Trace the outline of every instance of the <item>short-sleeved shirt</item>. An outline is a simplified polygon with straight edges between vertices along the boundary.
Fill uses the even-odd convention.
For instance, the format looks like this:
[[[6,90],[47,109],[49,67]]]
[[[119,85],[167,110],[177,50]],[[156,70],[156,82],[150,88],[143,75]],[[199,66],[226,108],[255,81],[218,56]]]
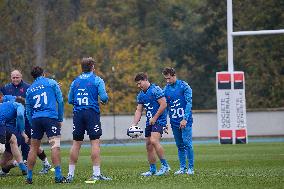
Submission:
[[[160,105],[158,102],[159,99],[163,97],[164,97],[164,93],[162,89],[158,86],[154,84],[151,84],[147,90],[148,91],[140,91],[137,96],[137,102],[138,104],[142,104],[144,109],[146,110],[146,119],[147,117],[146,123],[146,127],[147,125],[148,127],[150,118],[152,118],[157,112],[160,106]],[[166,124],[166,118],[167,114],[165,110],[158,118],[156,122],[156,124],[160,125],[161,126],[165,126]]]

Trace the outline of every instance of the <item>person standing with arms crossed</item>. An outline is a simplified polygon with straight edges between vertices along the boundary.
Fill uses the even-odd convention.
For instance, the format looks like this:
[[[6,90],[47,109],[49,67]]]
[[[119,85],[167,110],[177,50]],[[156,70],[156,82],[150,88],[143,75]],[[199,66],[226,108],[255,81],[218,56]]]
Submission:
[[[100,137],[102,133],[100,118],[100,114],[99,101],[103,104],[107,103],[108,97],[103,79],[102,79],[94,73],[95,60],[90,57],[81,59],[81,64],[82,74],[77,77],[71,84],[68,96],[68,102],[73,105],[73,144],[70,151],[69,168],[69,172],[67,176],[67,182],[72,182],[74,179],[75,166],[78,160],[79,153],[81,146],[83,142],[85,131],[87,131],[91,144],[91,156],[93,168],[93,173],[90,180],[111,180],[111,178],[102,175],[100,168]]]
[[[28,172],[26,180],[27,184],[32,184],[32,179],[33,173],[32,171],[36,161],[36,157],[40,146],[42,137],[46,132],[51,148],[51,153],[52,161],[55,167],[55,183],[64,183],[65,179],[62,175],[60,163],[61,163],[60,148],[60,133],[63,120],[64,108],[64,104],[62,94],[60,88],[58,84],[55,80],[49,79],[44,77],[44,72],[42,68],[38,66],[32,68],[31,74],[34,79],[34,81],[28,89],[26,95],[26,109],[27,117],[31,125],[31,148],[28,157]]]
[[[150,170],[141,174],[143,176],[153,176],[151,175],[161,176],[166,174],[171,170],[164,156],[164,150],[160,143],[160,140],[163,133],[163,129],[166,125],[166,112],[165,110],[167,106],[163,91],[158,85],[152,84],[148,81],[148,77],[146,73],[141,73],[136,74],[135,80],[137,87],[141,89],[137,96],[137,104],[138,102],[137,108],[135,112],[134,118],[133,125],[137,125],[141,118],[143,110],[144,108],[146,111],[146,119],[147,117],[145,131],[146,142],[146,146],[148,161],[150,165]],[[156,166],[156,153],[161,163],[161,169],[157,173]]]
[[[192,90],[190,86],[186,82],[181,80],[177,80],[176,74],[173,68],[166,67],[163,71],[163,74],[167,84],[164,89],[165,95],[167,101],[168,107],[167,109],[169,114],[171,127],[173,132],[177,148],[178,148],[178,156],[180,164],[180,169],[175,172],[175,175],[183,174],[194,175],[194,155],[192,141],[192,125],[193,121],[192,116]],[[188,159],[188,170],[186,164],[186,159]]]
[[[22,79],[22,75],[20,71],[18,70],[13,70],[11,73],[11,83],[6,84],[6,85],[1,88],[3,95],[8,96],[12,95],[15,99],[17,97],[15,96],[20,96],[24,98],[26,98],[26,92],[27,90],[30,86],[30,84],[26,82]],[[51,165],[49,163],[46,155],[43,149],[39,147],[39,150],[37,154],[40,159],[42,160],[42,165],[43,167],[42,170],[38,173],[43,174],[47,174],[50,169],[51,169]],[[23,141],[25,140],[21,139],[17,139],[19,140],[18,142],[20,146],[21,144],[22,157],[23,155],[24,162],[26,162],[30,148],[28,144]],[[28,120],[27,119],[25,115],[25,132],[29,138],[30,140],[31,136],[31,132],[30,131],[31,127]],[[11,166],[4,167],[0,173],[0,175],[5,175],[9,173],[10,169],[18,165],[15,161]]]

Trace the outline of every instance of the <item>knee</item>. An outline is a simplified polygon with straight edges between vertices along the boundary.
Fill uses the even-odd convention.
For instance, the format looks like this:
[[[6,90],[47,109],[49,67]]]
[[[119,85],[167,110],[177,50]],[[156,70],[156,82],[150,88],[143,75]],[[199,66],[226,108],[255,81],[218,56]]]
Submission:
[[[58,137],[52,137],[54,138],[50,138],[49,141],[51,148],[52,149],[56,148],[60,148],[60,138]]]
[[[188,142],[186,144],[185,142],[185,147],[190,150],[192,149],[192,143]]]

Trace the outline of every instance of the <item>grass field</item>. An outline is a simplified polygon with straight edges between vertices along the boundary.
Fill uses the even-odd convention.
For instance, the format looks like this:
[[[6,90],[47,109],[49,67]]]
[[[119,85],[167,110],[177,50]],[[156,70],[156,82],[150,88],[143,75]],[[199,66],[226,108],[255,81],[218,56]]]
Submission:
[[[149,168],[146,159],[146,153],[143,145],[132,146],[110,146],[102,147],[102,173],[113,178],[113,181],[98,181],[94,184],[85,184],[84,181],[90,177],[92,173],[92,168],[89,153],[89,149],[83,148],[81,152],[78,164],[76,167],[75,178],[74,182],[70,184],[54,184],[52,171],[47,175],[42,176],[37,174],[41,167],[39,159],[35,168],[33,185],[26,185],[23,177],[18,169],[12,170],[9,176],[0,178],[0,188],[6,189],[27,188],[109,188],[117,188],[115,189],[134,188],[149,189],[156,188],[167,189],[178,188],[182,189],[191,188],[284,188],[284,143],[252,143],[245,145],[229,145],[207,144],[200,144],[194,145],[195,155],[195,175],[191,176],[185,175],[174,176],[173,172],[178,169],[177,150],[174,145],[164,145],[167,158],[172,169],[171,173],[166,176],[144,178],[138,175]],[[68,160],[69,148],[62,150],[62,161],[63,173],[67,175],[68,167]]]

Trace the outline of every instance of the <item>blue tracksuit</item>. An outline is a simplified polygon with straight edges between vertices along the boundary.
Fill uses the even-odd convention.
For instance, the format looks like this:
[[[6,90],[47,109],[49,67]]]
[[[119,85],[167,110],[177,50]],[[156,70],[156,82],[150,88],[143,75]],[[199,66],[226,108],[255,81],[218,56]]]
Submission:
[[[189,162],[189,168],[193,170],[194,162],[194,158],[192,142],[192,125],[193,121],[192,116],[192,89],[185,81],[177,80],[174,84],[167,84],[164,89],[166,99],[168,104],[167,109],[169,114],[171,126],[178,149],[178,155],[180,163],[180,168],[185,169],[186,167],[186,155]],[[187,120],[187,124],[185,128],[180,129],[180,123],[183,119]]]

